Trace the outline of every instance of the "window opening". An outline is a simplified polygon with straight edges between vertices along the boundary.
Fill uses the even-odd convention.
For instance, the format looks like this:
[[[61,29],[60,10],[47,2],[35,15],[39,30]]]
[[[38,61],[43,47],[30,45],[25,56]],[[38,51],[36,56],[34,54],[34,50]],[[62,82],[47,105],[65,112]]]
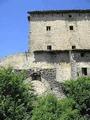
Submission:
[[[83,51],[80,55],[82,56],[80,57],[84,57],[85,55],[85,53]]]
[[[34,80],[40,80],[41,82],[41,75],[36,73],[34,73],[31,75],[33,81]]]
[[[46,26],[46,30],[49,31],[51,30],[51,26]]]
[[[82,68],[82,75],[87,75],[87,68]]]
[[[72,49],[76,49],[76,46],[72,46]]]
[[[47,50],[51,50],[52,48],[52,46],[50,44],[48,47],[47,45]]]
[[[69,26],[69,29],[72,30],[73,30],[73,26]]]
[[[72,15],[68,15],[70,19],[71,17],[72,19]]]

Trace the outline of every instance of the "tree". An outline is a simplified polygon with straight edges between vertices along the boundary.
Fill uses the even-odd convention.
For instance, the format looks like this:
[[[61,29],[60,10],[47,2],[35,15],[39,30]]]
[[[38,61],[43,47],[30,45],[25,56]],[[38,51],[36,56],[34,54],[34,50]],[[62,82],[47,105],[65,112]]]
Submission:
[[[24,71],[22,72],[16,72],[11,68],[6,69],[4,68],[0,68],[0,120],[30,120],[31,118],[31,112],[33,108],[33,101],[35,100],[35,96],[34,98],[32,87],[30,83],[28,87],[28,85],[24,83],[25,78],[26,80],[26,75]]]

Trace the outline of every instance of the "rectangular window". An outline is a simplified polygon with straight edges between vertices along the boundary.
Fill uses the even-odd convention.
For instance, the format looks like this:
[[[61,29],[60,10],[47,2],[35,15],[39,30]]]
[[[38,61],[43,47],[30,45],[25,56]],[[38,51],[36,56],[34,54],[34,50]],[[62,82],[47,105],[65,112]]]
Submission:
[[[76,49],[76,46],[74,45],[73,44],[72,49]]]
[[[69,29],[72,30],[73,30],[73,26],[69,26]]]
[[[47,50],[51,50],[52,48],[51,44],[50,46],[49,44],[47,47]]]
[[[51,26],[46,26],[46,31],[50,31],[51,30]]]
[[[85,55],[85,53],[83,51],[80,55],[82,56],[80,57],[84,57]]]
[[[87,73],[87,68],[82,68],[82,75],[85,75],[86,77]]]
[[[72,19],[72,15],[68,15],[70,19],[71,17]]]

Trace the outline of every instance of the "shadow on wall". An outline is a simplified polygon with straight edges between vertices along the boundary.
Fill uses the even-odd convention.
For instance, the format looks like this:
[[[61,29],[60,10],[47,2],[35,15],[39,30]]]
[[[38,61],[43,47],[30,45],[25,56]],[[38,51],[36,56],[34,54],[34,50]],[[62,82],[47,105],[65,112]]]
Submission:
[[[32,21],[51,21],[62,20],[73,21],[77,21],[75,22],[86,20],[90,20],[90,18],[89,13],[85,14],[86,13],[57,13],[53,14],[54,13],[50,14],[50,16],[47,14],[43,14],[33,15],[31,18]],[[34,16],[34,20],[33,18]]]
[[[69,53],[70,52],[58,52],[60,53],[52,52],[35,52],[34,54],[35,62],[41,62],[54,63],[58,63],[62,62],[69,63],[70,62]]]
[[[90,62],[90,51],[77,51],[79,52],[74,52],[74,60],[76,60],[76,62]]]

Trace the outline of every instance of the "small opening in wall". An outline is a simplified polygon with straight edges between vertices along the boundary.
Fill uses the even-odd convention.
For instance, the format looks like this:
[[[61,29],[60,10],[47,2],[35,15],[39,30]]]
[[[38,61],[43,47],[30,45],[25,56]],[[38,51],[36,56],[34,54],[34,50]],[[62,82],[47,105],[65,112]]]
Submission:
[[[34,73],[31,75],[32,79],[33,80],[37,80],[41,81],[41,75],[36,73]]]
[[[72,15],[68,15],[70,19],[71,17],[72,19]]]
[[[73,30],[73,26],[69,26],[69,29],[72,30]]]
[[[51,44],[50,46],[49,44],[47,47],[47,50],[51,50],[52,48]]]
[[[51,30],[51,26],[46,26],[46,31],[50,31]]]
[[[74,45],[73,44],[72,49],[76,49],[76,46]]]
[[[85,75],[86,77],[87,73],[87,68],[82,68],[82,75]]]
[[[85,55],[85,53],[83,51],[80,55],[82,56],[80,57],[84,57]]]

